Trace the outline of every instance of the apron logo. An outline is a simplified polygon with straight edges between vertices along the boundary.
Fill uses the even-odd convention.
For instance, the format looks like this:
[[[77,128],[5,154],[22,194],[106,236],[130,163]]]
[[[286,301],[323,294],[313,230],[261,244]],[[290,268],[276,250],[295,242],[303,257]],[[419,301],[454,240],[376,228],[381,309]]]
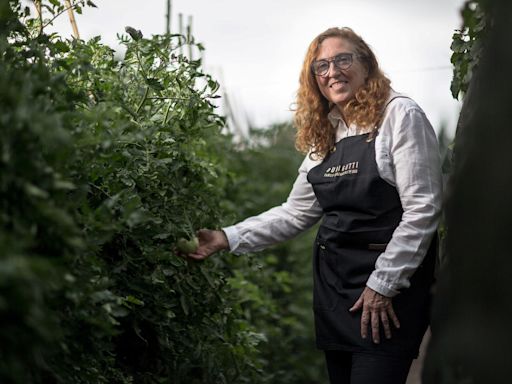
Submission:
[[[349,174],[357,174],[358,170],[359,162],[352,162],[342,165],[334,166],[327,169],[324,175],[324,177],[338,177],[343,176]]]

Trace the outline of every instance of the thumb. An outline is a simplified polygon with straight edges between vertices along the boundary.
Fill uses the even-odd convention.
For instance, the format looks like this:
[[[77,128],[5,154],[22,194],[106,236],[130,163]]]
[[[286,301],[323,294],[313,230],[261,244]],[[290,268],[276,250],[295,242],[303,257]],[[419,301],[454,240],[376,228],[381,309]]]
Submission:
[[[364,300],[363,299],[363,295],[361,295],[354,305],[349,309],[350,312],[354,312],[358,310],[362,309]]]
[[[196,231],[196,235],[200,241],[203,240],[203,241],[208,237],[209,231],[208,229],[202,228]]]

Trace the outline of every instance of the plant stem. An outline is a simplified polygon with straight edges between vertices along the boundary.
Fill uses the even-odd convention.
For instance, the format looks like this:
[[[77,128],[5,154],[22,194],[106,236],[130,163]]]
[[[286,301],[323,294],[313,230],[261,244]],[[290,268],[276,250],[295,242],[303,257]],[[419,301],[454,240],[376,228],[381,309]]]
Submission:
[[[172,105],[170,102],[166,110],[163,121],[163,125],[165,125],[167,122],[168,116]]]
[[[149,86],[147,86],[145,90],[145,92],[142,99],[139,104],[135,113],[137,115],[138,115],[140,111],[148,97],[149,91]]]

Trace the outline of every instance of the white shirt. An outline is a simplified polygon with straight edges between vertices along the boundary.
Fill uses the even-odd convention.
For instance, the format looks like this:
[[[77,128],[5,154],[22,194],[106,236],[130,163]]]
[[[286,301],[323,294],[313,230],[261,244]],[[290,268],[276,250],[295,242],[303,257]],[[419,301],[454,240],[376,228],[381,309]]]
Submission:
[[[387,107],[375,141],[376,163],[380,177],[396,188],[400,197],[403,210],[403,216],[384,252],[377,258],[375,269],[367,281],[367,286],[385,296],[392,297],[399,293],[399,290],[410,286],[410,278],[425,256],[433,236],[437,229],[442,203],[442,179],[438,143],[433,129],[421,108],[412,99],[400,97],[391,101]],[[312,226],[323,216],[323,212],[316,198],[312,186],[307,179],[307,173],[322,160],[313,161],[307,155],[298,171],[298,175],[286,202],[263,213],[223,229],[227,237],[231,252],[239,254],[261,250],[269,246],[289,239]],[[332,125],[337,126],[336,142],[346,137],[366,133],[352,125],[348,128],[337,110],[336,108],[328,115]],[[392,91],[389,99],[400,95]]]

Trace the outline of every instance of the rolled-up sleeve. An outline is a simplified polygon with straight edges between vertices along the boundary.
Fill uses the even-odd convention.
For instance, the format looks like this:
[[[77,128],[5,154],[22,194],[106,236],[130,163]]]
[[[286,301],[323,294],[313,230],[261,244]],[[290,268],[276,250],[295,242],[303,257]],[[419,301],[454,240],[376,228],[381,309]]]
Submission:
[[[386,249],[377,259],[374,272],[370,275],[367,286],[384,295],[390,297],[395,296],[400,290],[410,286],[410,278],[422,262],[427,252],[438,225],[442,202],[442,178],[437,138],[433,129],[420,107],[409,107],[394,116],[391,123],[393,127],[390,136],[389,158],[396,188],[400,197],[403,210],[403,216]]]
[[[307,156],[299,169],[298,176],[285,203],[260,214],[249,218],[232,226],[226,227],[222,229],[227,236],[231,253],[239,254],[258,251],[269,246],[289,239],[314,225],[321,217],[323,212],[317,200],[312,187],[307,178],[307,173],[313,161]]]

